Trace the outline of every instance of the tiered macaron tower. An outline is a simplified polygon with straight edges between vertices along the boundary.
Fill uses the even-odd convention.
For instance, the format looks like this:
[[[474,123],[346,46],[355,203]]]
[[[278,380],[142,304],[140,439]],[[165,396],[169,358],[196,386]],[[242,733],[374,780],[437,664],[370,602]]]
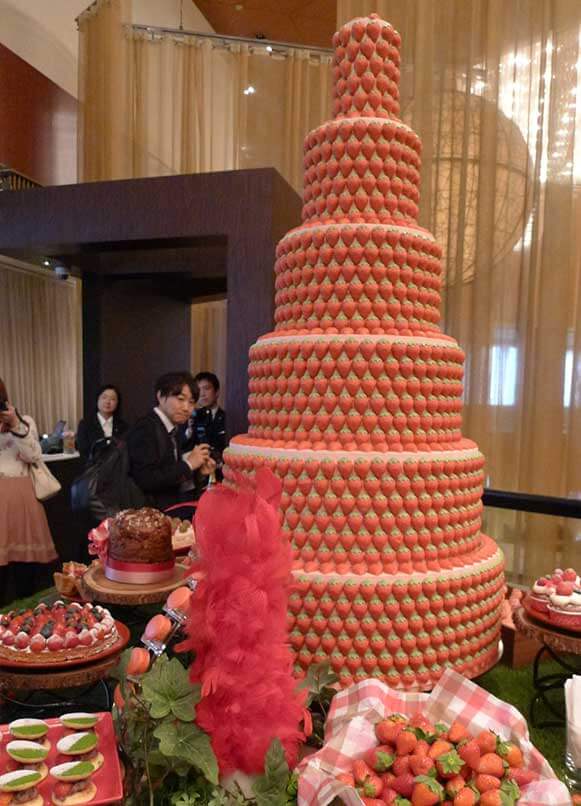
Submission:
[[[373,675],[399,687],[430,688],[448,665],[471,677],[496,662],[504,588],[503,556],[492,540],[481,533],[483,458],[475,444],[461,435],[463,353],[454,339],[438,330],[442,254],[432,235],[417,224],[421,143],[417,135],[399,119],[400,36],[390,24],[373,15],[346,23],[334,36],[334,118],[309,133],[305,141],[305,187],[302,225],[286,234],[277,246],[275,331],[260,338],[250,351],[249,434],[234,438],[225,456],[227,482],[237,472],[251,474],[259,467],[270,467],[283,483],[283,531],[294,547],[296,588],[289,601],[289,630],[299,675],[314,663],[329,661],[344,685]]]

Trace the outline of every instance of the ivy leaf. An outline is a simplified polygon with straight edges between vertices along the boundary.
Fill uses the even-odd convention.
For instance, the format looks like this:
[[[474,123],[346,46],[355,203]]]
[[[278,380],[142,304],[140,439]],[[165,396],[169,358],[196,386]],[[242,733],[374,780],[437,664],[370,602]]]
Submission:
[[[327,696],[336,693],[332,688],[338,681],[338,678],[327,663],[321,663],[309,667],[307,674],[303,680],[299,685],[299,688],[307,688],[309,693],[307,703],[308,706],[315,700],[322,700]]]
[[[289,780],[289,770],[282,745],[279,739],[273,739],[265,758],[265,774],[256,779],[252,788],[258,806],[285,806],[288,800],[287,787]]]
[[[187,671],[175,657],[168,661],[167,656],[161,656],[148,673],[142,678],[142,691],[143,697],[148,703],[150,707],[150,715],[155,719],[163,719],[171,714],[183,722],[192,722],[195,717],[195,705],[200,699],[200,688],[192,686],[189,680]]]
[[[154,735],[159,741],[159,751],[169,758],[179,759],[185,761],[202,772],[206,779],[214,784],[218,784],[218,764],[210,743],[209,736],[198,728],[195,724],[169,721],[165,721],[155,729]]]

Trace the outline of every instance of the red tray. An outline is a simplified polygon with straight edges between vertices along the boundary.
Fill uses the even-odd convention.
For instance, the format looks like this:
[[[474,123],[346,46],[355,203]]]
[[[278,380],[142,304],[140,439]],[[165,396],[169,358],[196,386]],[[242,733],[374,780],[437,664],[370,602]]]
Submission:
[[[97,714],[99,720],[94,729],[99,739],[98,748],[105,760],[103,765],[91,778],[97,789],[97,793],[91,802],[91,806],[114,803],[123,801],[123,784],[117,749],[117,744],[111,715],[108,711]],[[70,733],[60,723],[58,719],[47,719],[46,722],[49,726],[47,737],[52,744],[46,762],[49,769],[57,764],[74,759],[59,754],[56,748],[57,741],[66,733]],[[10,759],[5,750],[6,745],[11,739],[8,730],[8,725],[0,725],[2,737],[0,741],[0,775],[7,771],[7,765]],[[48,775],[46,779],[38,785],[39,792],[43,796],[45,804],[52,804],[51,792],[57,780]]]
[[[581,634],[581,630],[571,626],[566,627],[559,624],[550,616],[550,612],[541,612],[533,607],[528,596],[526,596],[522,601],[523,607],[529,616],[553,628],[553,629],[568,633],[579,635]]]
[[[119,636],[117,641],[98,655],[94,655],[89,658],[77,658],[66,661],[45,662],[40,659],[36,662],[24,662],[16,660],[5,659],[4,657],[0,658],[0,668],[9,669],[17,669],[21,671],[32,670],[36,671],[40,669],[47,670],[55,670],[91,664],[101,661],[113,655],[121,652],[128,643],[130,638],[130,631],[122,622],[115,621]]]

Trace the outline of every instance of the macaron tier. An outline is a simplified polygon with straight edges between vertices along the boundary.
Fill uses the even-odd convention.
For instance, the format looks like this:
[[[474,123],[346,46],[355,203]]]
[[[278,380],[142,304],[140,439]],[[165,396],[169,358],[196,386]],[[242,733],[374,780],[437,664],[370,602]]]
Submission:
[[[276,332],[259,340],[250,350],[249,381],[249,436],[283,442],[289,447],[314,447],[318,449],[425,450],[461,440],[462,381],[464,353],[451,338],[346,335],[342,334],[314,335],[306,333],[294,336],[279,336]]]
[[[416,453],[305,450],[268,447],[249,437],[235,437],[227,452],[226,479],[233,479],[233,472],[251,474],[260,467],[270,468],[282,481],[283,532],[292,542],[296,569],[312,572],[369,574],[425,572],[458,567],[471,560],[471,554],[479,550],[482,506],[483,458],[473,442],[462,440],[455,451]]]
[[[427,689],[433,687],[445,668],[452,666],[457,671],[471,677],[493,664],[497,658],[504,585],[502,554],[490,538],[483,537],[479,549],[464,567],[434,574],[390,575],[324,575],[304,573],[295,575],[295,591],[290,595],[288,622],[291,643],[295,652],[295,671],[300,677],[311,664],[330,663],[344,687],[368,677],[379,677],[395,688]]]
[[[381,118],[359,117],[329,121],[311,132],[305,140],[303,221],[362,214],[368,220],[386,220],[388,216],[416,221],[418,213],[421,143],[419,137],[407,126],[400,121]]]
[[[361,333],[399,333],[403,335],[432,332],[439,335],[441,272],[441,249],[427,231],[417,226],[366,220],[362,215],[306,225],[290,231],[278,244],[275,267],[275,331],[311,329],[318,332]]]
[[[442,279],[441,250],[431,233],[417,225],[421,143],[416,134],[399,120],[400,37],[389,24],[372,15],[346,24],[334,35],[334,117],[306,136],[303,223],[286,234],[277,245],[275,269],[275,329],[251,346],[249,372],[249,433],[234,438],[225,453],[224,482],[235,484],[240,473],[251,477],[259,468],[268,467],[282,481],[281,529],[293,548],[295,588],[289,600],[289,636],[295,652],[295,672],[301,676],[312,663],[330,662],[344,685],[374,675],[399,688],[430,689],[448,665],[472,677],[496,661],[504,588],[503,557],[493,540],[481,533],[484,459],[475,444],[461,435],[464,354],[455,340],[439,330]]]
[[[390,24],[374,14],[369,17],[357,18],[341,27],[333,36],[334,57],[332,70],[333,82],[333,116],[337,118],[348,116],[370,115],[387,118],[399,116],[400,35]]]

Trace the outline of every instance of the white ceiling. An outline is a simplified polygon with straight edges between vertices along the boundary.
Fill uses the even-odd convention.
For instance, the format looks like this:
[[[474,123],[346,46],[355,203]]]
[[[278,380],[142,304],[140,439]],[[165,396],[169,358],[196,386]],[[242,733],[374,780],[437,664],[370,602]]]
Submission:
[[[89,4],[90,0],[0,0],[0,42],[72,95],[77,97],[77,67],[78,37],[75,19]],[[178,27],[180,20],[180,5],[183,10],[183,24],[186,29],[201,31],[212,31],[211,26],[191,0],[133,0],[133,21],[137,23],[171,27]]]

